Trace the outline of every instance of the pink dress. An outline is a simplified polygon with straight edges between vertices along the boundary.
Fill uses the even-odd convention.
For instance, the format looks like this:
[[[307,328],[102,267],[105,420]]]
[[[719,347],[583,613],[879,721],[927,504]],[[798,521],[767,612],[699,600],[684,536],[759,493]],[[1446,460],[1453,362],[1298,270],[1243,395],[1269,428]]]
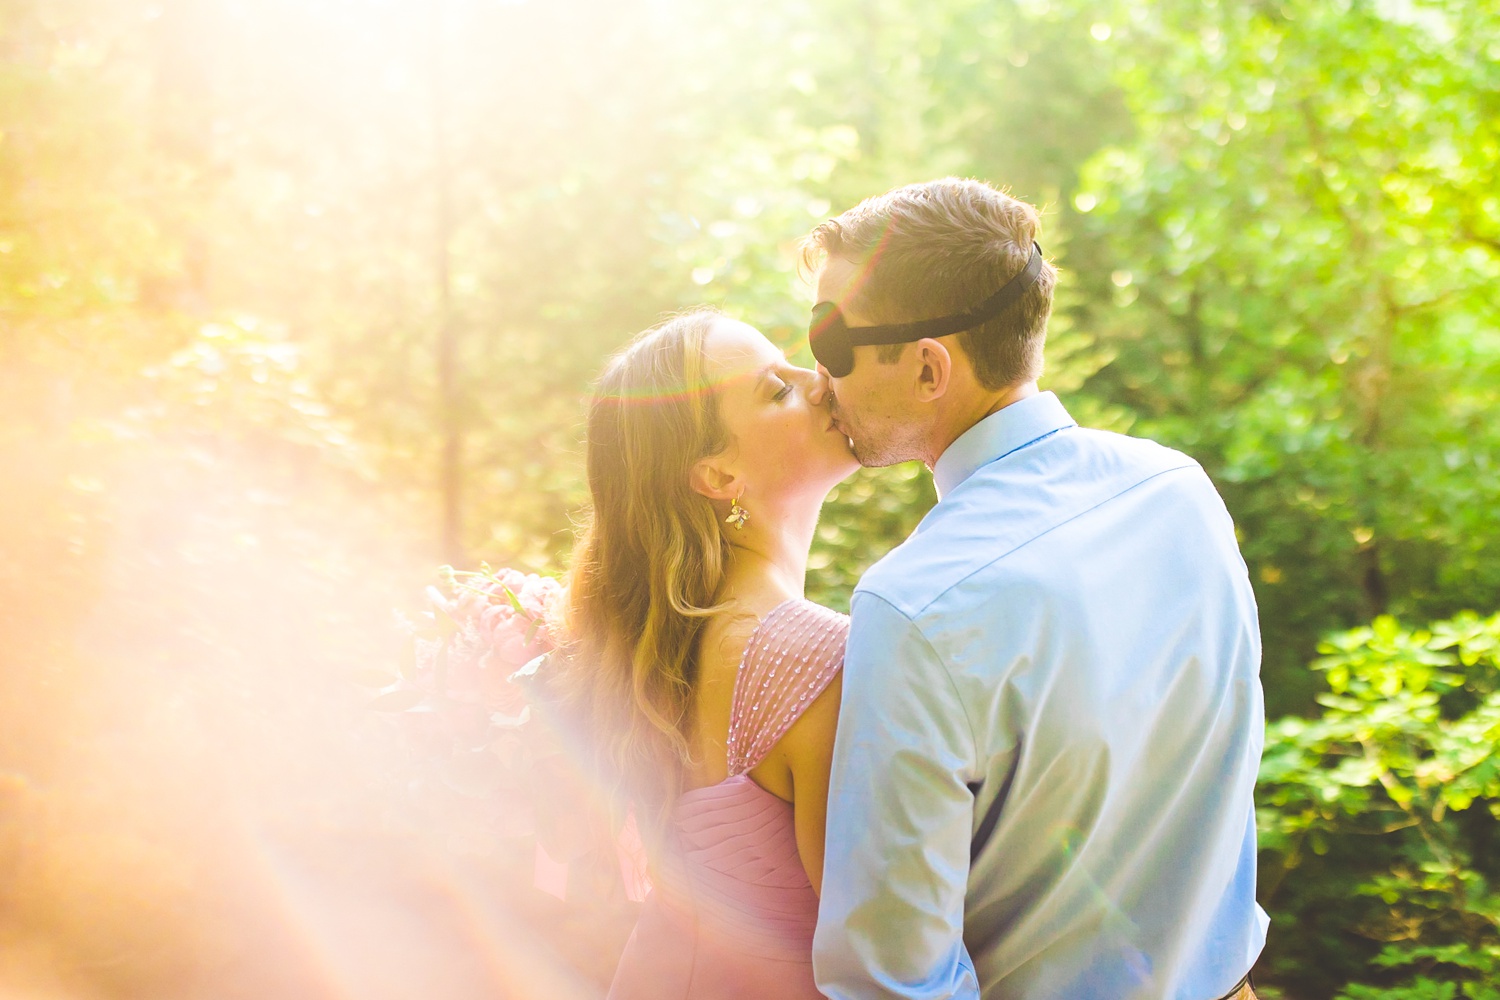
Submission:
[[[801,599],[777,605],[759,624],[749,640],[736,678],[727,743],[729,776],[721,783],[685,792],[674,807],[668,855],[653,871],[657,879],[617,968],[608,1000],[786,1000],[819,1000],[812,973],[811,948],[819,904],[797,853],[792,805],[759,787],[749,775],[842,667],[848,628],[848,617]]]

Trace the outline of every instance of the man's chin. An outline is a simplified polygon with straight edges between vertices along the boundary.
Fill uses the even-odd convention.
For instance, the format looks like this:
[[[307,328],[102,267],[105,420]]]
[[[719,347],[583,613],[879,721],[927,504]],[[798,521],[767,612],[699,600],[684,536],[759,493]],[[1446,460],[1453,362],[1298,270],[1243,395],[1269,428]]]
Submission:
[[[855,459],[864,468],[883,468],[898,464],[906,459],[891,455],[888,450],[875,448],[850,438],[850,447]]]
[[[864,468],[881,468],[899,464],[907,460],[907,456],[900,454],[901,449],[893,446],[894,442],[889,440],[881,441],[874,440],[868,435],[850,432],[849,426],[835,413],[834,420],[834,429],[845,436],[849,448],[857,462]]]

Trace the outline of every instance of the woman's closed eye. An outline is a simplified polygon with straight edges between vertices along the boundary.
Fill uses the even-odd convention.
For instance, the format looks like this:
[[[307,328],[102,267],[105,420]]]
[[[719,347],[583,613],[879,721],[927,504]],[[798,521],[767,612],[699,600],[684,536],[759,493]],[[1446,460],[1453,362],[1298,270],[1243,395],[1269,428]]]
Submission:
[[[784,399],[790,394],[794,387],[791,383],[783,381],[782,385],[773,395],[773,400],[778,402]]]

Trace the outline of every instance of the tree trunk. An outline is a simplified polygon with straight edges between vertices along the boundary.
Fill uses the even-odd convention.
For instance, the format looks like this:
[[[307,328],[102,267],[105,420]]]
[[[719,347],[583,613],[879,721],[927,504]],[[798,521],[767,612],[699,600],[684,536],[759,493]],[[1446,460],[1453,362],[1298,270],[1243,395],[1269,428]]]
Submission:
[[[435,209],[434,272],[437,293],[436,302],[438,393],[438,422],[441,441],[439,487],[441,502],[441,547],[443,559],[451,565],[461,565],[464,559],[462,536],[463,442],[463,410],[457,370],[458,332],[452,308],[451,264],[452,219],[451,170],[449,159],[446,92],[442,55],[444,0],[433,0],[431,14],[430,58]]]

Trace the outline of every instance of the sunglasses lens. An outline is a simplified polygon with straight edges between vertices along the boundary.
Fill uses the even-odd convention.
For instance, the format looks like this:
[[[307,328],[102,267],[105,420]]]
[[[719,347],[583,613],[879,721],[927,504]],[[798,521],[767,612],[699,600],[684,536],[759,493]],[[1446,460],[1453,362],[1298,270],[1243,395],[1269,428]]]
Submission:
[[[852,348],[846,343],[841,343],[840,349],[832,351],[828,361],[819,360],[831,378],[844,378],[852,372],[853,364]]]
[[[825,302],[817,304],[814,308],[809,329],[809,341],[811,350],[818,363],[834,378],[845,378],[852,371],[853,365],[852,347],[849,342],[847,329],[835,303]]]

